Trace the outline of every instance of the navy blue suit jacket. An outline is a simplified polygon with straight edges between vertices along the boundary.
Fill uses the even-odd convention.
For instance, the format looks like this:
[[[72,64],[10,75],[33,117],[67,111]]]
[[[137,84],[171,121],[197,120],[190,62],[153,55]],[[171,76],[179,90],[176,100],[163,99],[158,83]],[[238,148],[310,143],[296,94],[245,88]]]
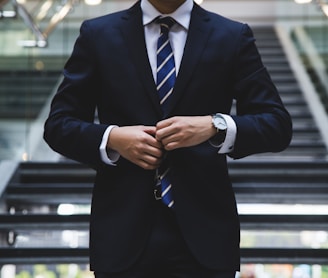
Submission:
[[[82,26],[72,54],[64,69],[64,79],[52,103],[50,115],[45,125],[44,138],[54,150],[70,158],[89,165],[97,170],[92,202],[90,253],[92,269],[99,271],[119,271],[131,265],[142,251],[149,234],[153,216],[151,205],[153,199],[154,171],[144,170],[121,157],[115,167],[104,164],[100,158],[99,147],[105,129],[112,123],[120,126],[135,125],[154,125],[163,118],[146,50],[140,2],[128,10],[85,21]],[[192,13],[190,27],[179,73],[173,95],[171,110],[166,117],[179,115],[188,116],[208,115],[219,112],[229,114],[233,101],[236,100],[237,115],[233,116],[238,130],[234,151],[230,154],[234,159],[257,153],[282,151],[289,143],[291,136],[291,120],[281,101],[256,48],[252,32],[248,26],[206,11],[195,4]],[[183,235],[190,249],[200,263],[210,268],[234,270],[239,269],[239,224],[234,193],[229,179],[226,158],[207,142],[196,146],[174,150],[169,153],[174,189],[175,213]],[[99,118],[99,123],[94,123],[95,108]]]

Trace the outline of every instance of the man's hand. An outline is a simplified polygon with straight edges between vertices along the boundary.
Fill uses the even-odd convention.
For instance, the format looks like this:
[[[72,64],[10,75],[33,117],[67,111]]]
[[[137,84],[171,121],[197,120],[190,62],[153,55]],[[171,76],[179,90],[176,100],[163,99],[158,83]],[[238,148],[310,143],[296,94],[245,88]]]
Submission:
[[[199,144],[207,140],[215,135],[216,131],[211,122],[212,120],[211,116],[176,116],[171,118],[158,122],[156,126],[156,139],[161,142],[165,149],[166,150],[173,150],[178,148],[194,146]]]
[[[122,156],[137,165],[147,170],[152,170],[158,168],[161,162],[163,154],[163,147],[160,141],[155,138],[156,128],[148,126],[128,126],[126,127],[117,127],[113,128],[111,132],[107,143],[107,147],[118,152]]]

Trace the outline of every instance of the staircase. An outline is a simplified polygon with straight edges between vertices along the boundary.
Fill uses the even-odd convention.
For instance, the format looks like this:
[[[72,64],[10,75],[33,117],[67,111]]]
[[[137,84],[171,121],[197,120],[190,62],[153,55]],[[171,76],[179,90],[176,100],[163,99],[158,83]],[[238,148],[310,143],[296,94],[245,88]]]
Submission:
[[[303,160],[326,160],[328,152],[318,129],[307,104],[289,66],[289,64],[275,33],[274,29],[266,27],[264,28],[256,27],[254,32],[259,50],[262,56],[262,59],[279,91],[281,97],[288,110],[291,115],[293,122],[293,138],[291,144],[288,149],[281,153],[275,154],[265,154],[264,157],[268,160],[291,160],[291,162]],[[258,159],[258,155],[251,158]]]
[[[7,167],[8,183],[4,184],[0,206],[8,212],[0,215],[0,263],[57,263],[66,262],[87,263],[88,259],[87,245],[89,212],[72,215],[57,215],[59,205],[63,203],[73,203],[85,208],[89,207],[95,172],[86,166],[66,161],[61,163],[22,163]],[[327,150],[300,90],[273,29],[268,27],[255,27],[254,31],[257,38],[257,43],[265,64],[269,71],[293,120],[294,135],[291,144],[285,152],[273,154],[259,154],[239,160],[229,160],[229,169],[238,204],[326,204],[328,199],[328,169]],[[267,214],[260,211],[254,214],[242,213],[240,217],[242,230],[252,231],[265,229],[274,231],[289,230],[328,230],[328,215],[292,215],[286,211],[283,215]],[[296,248],[254,247],[242,247],[242,263],[253,263],[328,264],[328,249],[314,249],[300,246]],[[77,246],[72,246],[59,236],[63,230],[76,230]]]

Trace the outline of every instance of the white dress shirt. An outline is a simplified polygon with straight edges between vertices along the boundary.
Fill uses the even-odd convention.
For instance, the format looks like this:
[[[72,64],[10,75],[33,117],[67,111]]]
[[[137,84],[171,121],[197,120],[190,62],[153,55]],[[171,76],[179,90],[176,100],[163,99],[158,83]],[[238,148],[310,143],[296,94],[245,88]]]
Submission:
[[[155,83],[157,76],[156,72],[157,68],[157,58],[156,54],[157,48],[157,42],[160,32],[160,25],[156,23],[153,20],[159,16],[171,16],[177,23],[170,30],[169,34],[170,42],[174,55],[176,70],[176,74],[178,74],[187,37],[191,16],[191,12],[194,4],[192,0],[186,0],[177,10],[170,14],[164,15],[159,12],[148,0],[141,0],[141,7],[143,14],[143,22],[145,34],[145,38],[149,61],[150,63]],[[227,131],[225,140],[219,149],[218,153],[228,153],[233,150],[237,129],[234,120],[229,115],[221,114],[224,118],[227,124]],[[104,163],[111,165],[115,165],[115,162],[119,159],[120,155],[114,151],[107,152],[106,148],[108,137],[111,131],[117,125],[110,125],[104,133],[100,147],[100,154]]]

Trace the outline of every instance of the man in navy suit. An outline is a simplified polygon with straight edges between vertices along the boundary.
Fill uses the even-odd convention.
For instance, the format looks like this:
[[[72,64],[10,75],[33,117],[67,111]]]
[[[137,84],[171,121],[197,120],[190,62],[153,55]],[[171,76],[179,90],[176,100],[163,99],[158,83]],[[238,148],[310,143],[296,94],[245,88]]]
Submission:
[[[128,10],[85,21],[82,26],[72,54],[64,68],[64,78],[52,103],[50,114],[45,125],[44,138],[54,150],[70,158],[89,165],[97,170],[93,193],[90,232],[90,255],[91,267],[97,277],[153,277],[191,277],[204,278],[209,277],[232,278],[239,269],[239,223],[234,194],[228,174],[226,155],[236,159],[257,153],[281,151],[288,146],[291,138],[291,120],[260,58],[252,32],[248,26],[206,11],[190,0],[141,0]],[[171,16],[175,22],[169,32],[169,40],[174,54],[176,77],[168,111],[163,114],[156,86],[156,49],[160,28],[156,18]],[[165,161],[169,165],[171,190],[173,201],[170,207],[162,203],[161,196],[156,190],[158,169]],[[229,115],[234,100],[236,101],[237,115]],[[93,120],[97,114],[98,121]]]

